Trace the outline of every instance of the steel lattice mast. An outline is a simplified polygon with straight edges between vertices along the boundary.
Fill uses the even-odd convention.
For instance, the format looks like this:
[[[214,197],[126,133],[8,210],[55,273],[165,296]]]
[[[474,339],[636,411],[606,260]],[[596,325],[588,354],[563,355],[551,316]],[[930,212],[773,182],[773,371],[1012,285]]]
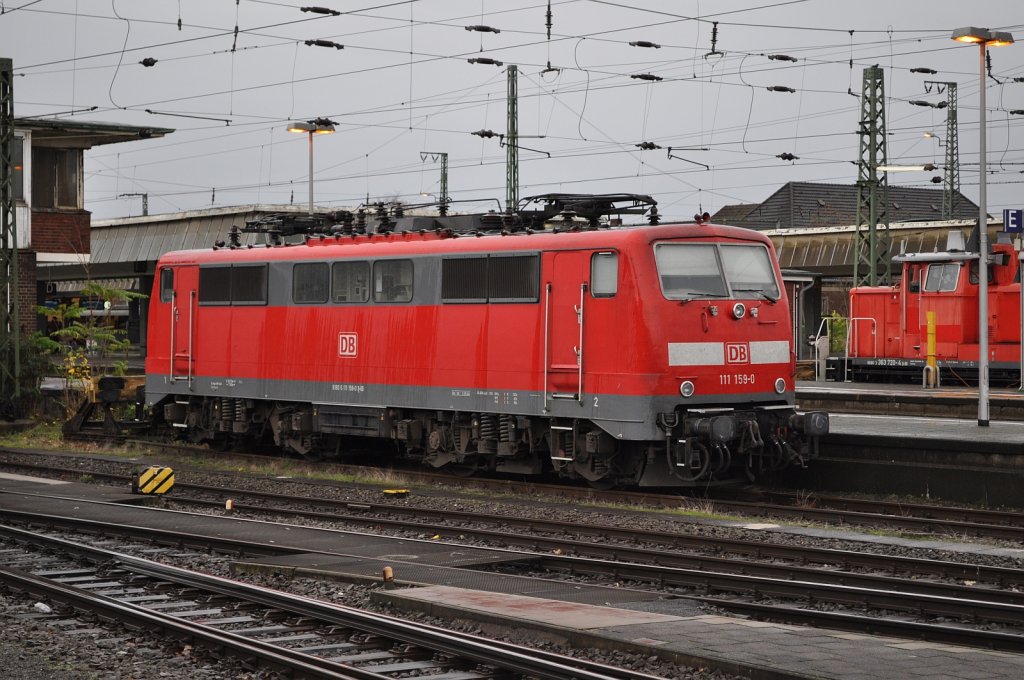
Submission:
[[[887,151],[884,99],[884,86],[883,69],[876,65],[864,69],[861,102],[860,135],[857,189],[856,232],[853,278],[855,286],[867,285],[871,286],[889,285],[891,280],[890,240],[888,215],[887,176],[885,172],[879,173],[878,167],[886,165]]]
[[[958,146],[957,95],[957,82],[942,82],[926,81],[926,86],[932,82],[937,85],[947,87],[947,113],[945,167],[943,187],[944,191],[942,215],[944,219],[953,219],[959,202],[960,176]]]
[[[507,153],[506,206],[506,212],[510,213],[514,212],[518,203],[519,187],[518,146],[519,142],[518,127],[517,65],[509,65],[507,69],[507,81],[508,119],[506,133],[504,141]]]
[[[18,246],[15,205],[13,151],[15,142],[14,131],[13,63],[11,59],[0,58],[0,307],[0,399],[5,407],[13,406],[20,395],[20,342]]]

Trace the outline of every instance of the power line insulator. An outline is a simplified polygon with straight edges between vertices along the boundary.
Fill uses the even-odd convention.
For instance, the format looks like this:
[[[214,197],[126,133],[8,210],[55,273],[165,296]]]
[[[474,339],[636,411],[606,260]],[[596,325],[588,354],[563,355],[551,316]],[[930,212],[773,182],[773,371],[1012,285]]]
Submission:
[[[933,69],[924,67],[917,67],[915,68],[911,68],[910,71],[912,73],[919,73],[924,74],[933,75],[937,74],[937,71]]]
[[[634,74],[630,75],[630,78],[648,81],[660,81],[664,78],[648,73],[643,73],[641,74]]]
[[[157,59],[151,57],[147,57],[140,61],[139,63],[145,67],[151,67],[155,65],[158,61]]]
[[[660,49],[661,45],[649,41],[642,40],[638,41],[632,41],[628,43],[631,46],[646,48],[651,48]]]
[[[792,161],[797,160],[800,158],[789,152],[785,152],[777,155],[776,157],[781,159],[785,161]]]
[[[314,40],[306,40],[305,43],[308,46],[316,46],[323,47],[334,48],[339,50],[344,49],[344,45],[332,41],[320,39],[316,39]]]
[[[785,86],[777,86],[769,86],[765,89],[772,92],[793,93],[797,91],[792,88]]]
[[[490,33],[499,34],[501,29],[485,25],[472,25],[470,26],[465,26],[465,30],[469,31],[482,32],[486,32]]]
[[[930,181],[933,183],[938,184],[943,182],[943,178],[940,176],[933,176]]]
[[[496,134],[496,133],[489,129],[483,129],[476,131],[472,132],[471,134],[483,138],[492,138],[496,136],[501,136]]]
[[[499,66],[499,67],[503,65],[503,62],[493,59],[485,57],[476,57],[466,60],[471,64],[481,64]]]
[[[781,54],[772,54],[768,55],[769,60],[774,60],[790,62],[797,62],[798,59],[789,55]]]
[[[306,7],[301,7],[299,11],[334,16],[339,16],[342,12],[324,7],[314,6],[308,6]]]
[[[664,148],[659,145],[655,143],[646,141],[634,145],[641,150],[652,150]]]

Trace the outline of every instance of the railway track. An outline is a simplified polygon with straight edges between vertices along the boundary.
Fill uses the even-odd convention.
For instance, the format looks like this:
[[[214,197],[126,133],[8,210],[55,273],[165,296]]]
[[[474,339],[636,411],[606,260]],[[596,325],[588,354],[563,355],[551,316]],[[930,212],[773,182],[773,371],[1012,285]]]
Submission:
[[[542,552],[520,553],[513,572],[509,566],[495,568],[501,572],[557,580],[588,579],[619,587],[647,589],[762,618],[871,632],[883,630],[896,635],[1013,651],[1024,651],[1024,601],[1017,591],[978,587],[973,583],[939,583],[874,575],[739,560],[729,561],[706,557],[695,558],[668,552],[611,545],[605,559],[567,554],[586,549],[587,544],[560,538],[533,548]],[[54,527],[103,536],[118,536],[242,555],[315,553],[334,555],[331,551],[310,550],[308,546],[263,543],[130,526],[2,509],[0,513],[10,520],[48,528]],[[1002,577],[1019,583],[1024,575],[1006,570]],[[320,519],[338,520],[336,513],[329,513]],[[508,529],[488,532],[508,537]],[[458,528],[460,534],[470,533],[467,528]],[[533,537],[524,540],[540,543]],[[260,508],[261,513],[275,510]]]
[[[114,621],[189,639],[297,677],[378,680],[396,677],[459,680],[536,677],[557,680],[656,680],[653,676],[367,612],[229,580],[9,526],[0,526],[6,567],[0,568],[0,581],[8,589],[49,600]]]
[[[697,501],[708,504],[710,512],[845,526],[904,531],[916,534],[962,536],[1024,542],[1024,513],[951,507],[900,502],[800,494],[774,491],[735,491],[720,489],[713,491],[720,496]],[[691,509],[696,501],[690,496],[632,491],[599,491],[594,489],[472,477],[457,478],[459,487],[528,495],[540,493],[565,499],[670,509]],[[20,462],[3,462],[3,466],[38,472],[78,476],[88,474],[95,478],[130,484],[131,475],[96,472],[81,468],[69,468]],[[400,474],[411,484],[451,484],[456,480],[449,475],[402,470]],[[13,452],[37,455],[60,455],[47,452],[0,449]],[[196,454],[195,447],[185,447],[190,454]],[[181,449],[180,445],[168,445],[168,448]],[[177,487],[188,487],[179,481]]]

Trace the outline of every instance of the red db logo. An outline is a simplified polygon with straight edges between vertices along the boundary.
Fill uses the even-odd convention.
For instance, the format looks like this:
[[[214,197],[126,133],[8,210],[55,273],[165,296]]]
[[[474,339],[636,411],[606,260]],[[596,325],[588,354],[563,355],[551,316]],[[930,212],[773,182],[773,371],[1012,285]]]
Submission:
[[[745,343],[725,343],[726,357],[726,363],[731,364],[744,364],[749,363],[749,346]]]
[[[344,333],[339,333],[338,348],[338,357],[353,357],[357,356],[357,334],[346,332]]]

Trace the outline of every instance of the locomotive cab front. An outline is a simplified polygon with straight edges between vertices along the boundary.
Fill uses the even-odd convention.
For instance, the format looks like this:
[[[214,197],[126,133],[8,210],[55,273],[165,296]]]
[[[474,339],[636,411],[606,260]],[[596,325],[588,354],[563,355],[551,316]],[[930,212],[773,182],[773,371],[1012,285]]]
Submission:
[[[661,314],[651,316],[653,344],[665,347],[663,393],[674,392],[673,397],[662,402],[658,418],[669,452],[665,465],[656,462],[645,474],[651,484],[659,474],[705,482],[729,480],[744,474],[748,477],[804,460],[814,449],[818,437],[828,432],[828,418],[826,413],[799,414],[795,410],[794,360],[789,312],[779,270],[767,239],[734,229],[701,225],[690,238],[656,241],[653,245]]]

